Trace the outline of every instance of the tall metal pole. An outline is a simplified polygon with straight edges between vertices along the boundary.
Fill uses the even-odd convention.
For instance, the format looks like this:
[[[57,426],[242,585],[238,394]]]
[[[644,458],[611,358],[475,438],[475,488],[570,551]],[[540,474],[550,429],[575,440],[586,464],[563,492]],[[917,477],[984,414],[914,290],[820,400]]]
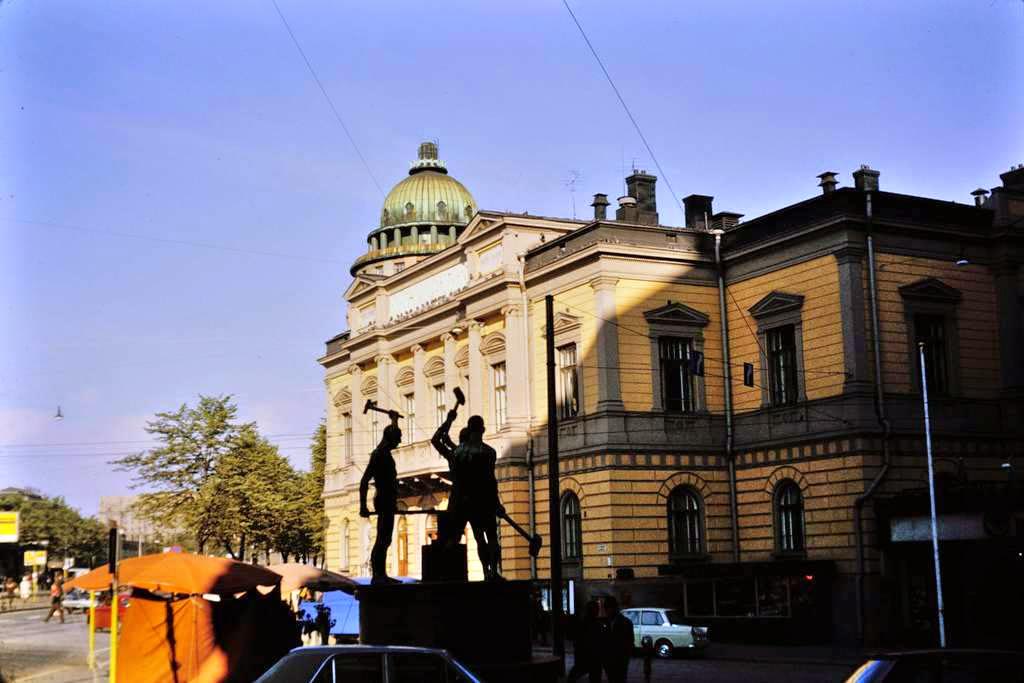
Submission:
[[[117,668],[119,625],[119,603],[118,568],[121,551],[121,539],[118,528],[114,527],[110,531],[108,547],[108,569],[111,575],[111,591],[112,595],[110,624],[109,677],[109,683],[117,683]]]
[[[934,475],[930,423],[925,352],[925,342],[918,342],[919,351],[923,400],[928,473],[928,479],[930,502],[931,534],[933,550],[937,603],[939,632],[940,648],[946,648],[943,595],[940,566],[934,482]]]
[[[549,531],[551,564],[550,571],[550,593],[551,597],[553,653],[560,660],[563,673],[565,652],[563,626],[561,546],[559,461],[558,456],[558,417],[556,400],[554,326],[554,308],[552,295],[546,295],[545,300],[545,314],[548,426],[548,441]]]

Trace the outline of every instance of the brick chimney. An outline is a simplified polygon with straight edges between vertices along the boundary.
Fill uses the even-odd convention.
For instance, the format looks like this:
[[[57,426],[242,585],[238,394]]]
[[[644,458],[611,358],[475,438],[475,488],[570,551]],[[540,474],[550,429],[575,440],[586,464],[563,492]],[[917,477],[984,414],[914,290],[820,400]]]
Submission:
[[[637,200],[629,194],[618,198],[619,206],[616,211],[616,220],[625,222],[638,223],[638,213]]]
[[[872,169],[867,165],[862,165],[859,169],[852,174],[854,179],[855,187],[857,190],[865,192],[879,192],[879,180],[880,172]]]
[[[690,228],[703,230],[705,227],[705,215],[709,222],[713,214],[712,205],[713,201],[713,197],[704,195],[692,194],[683,199],[685,219],[686,227]]]
[[[627,195],[636,200],[636,217],[634,221],[646,225],[658,225],[659,221],[656,204],[655,186],[657,178],[643,170],[635,170],[632,174],[626,178]]]
[[[598,193],[594,195],[594,200],[591,205],[594,209],[594,220],[598,221],[607,219],[607,208],[610,203],[607,198],[607,195],[602,193]]]

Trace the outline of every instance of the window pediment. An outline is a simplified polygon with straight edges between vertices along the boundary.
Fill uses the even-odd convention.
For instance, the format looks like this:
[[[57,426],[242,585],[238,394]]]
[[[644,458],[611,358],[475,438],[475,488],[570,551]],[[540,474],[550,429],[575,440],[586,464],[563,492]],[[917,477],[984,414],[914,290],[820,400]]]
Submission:
[[[428,377],[438,377],[444,375],[445,365],[443,358],[439,356],[435,356],[428,360],[424,367],[424,374]]]
[[[363,381],[361,388],[361,392],[364,398],[372,398],[377,394],[378,384],[376,377],[370,377]]]
[[[469,350],[468,346],[462,346],[457,352],[455,358],[455,363],[458,368],[468,368],[469,364]]]
[[[705,327],[710,321],[709,316],[702,312],[678,302],[671,302],[666,305],[649,311],[644,312],[644,316],[649,324],[660,324],[698,326]]]
[[[778,291],[773,291],[764,297],[750,308],[749,312],[755,319],[769,316],[781,313],[796,311],[802,308],[805,297],[802,295],[794,294]]]
[[[504,335],[499,332],[493,332],[485,337],[481,344],[480,350],[483,355],[488,356],[504,353],[506,349],[506,341]]]
[[[350,407],[352,400],[351,392],[347,387],[334,395],[333,399],[333,403],[336,408]]]
[[[577,331],[582,327],[582,322],[580,317],[571,315],[569,313],[556,311],[554,314],[554,319],[553,323],[554,331],[556,337]],[[547,332],[545,328],[545,337]]]
[[[899,291],[902,298],[939,303],[957,304],[963,297],[959,290],[948,285],[936,278],[926,278],[900,287]]]
[[[415,378],[415,374],[413,369],[407,366],[401,369],[398,373],[395,381],[397,386],[403,387],[404,386],[408,386],[414,384]]]

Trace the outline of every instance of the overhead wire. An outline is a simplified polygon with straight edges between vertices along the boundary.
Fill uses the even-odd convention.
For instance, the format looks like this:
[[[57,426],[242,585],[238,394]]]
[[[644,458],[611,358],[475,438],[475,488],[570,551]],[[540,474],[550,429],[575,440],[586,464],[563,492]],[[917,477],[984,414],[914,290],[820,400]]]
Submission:
[[[323,84],[311,62],[307,56],[276,0],[271,1],[281,21],[315,82],[333,113],[335,118],[345,133],[349,141],[362,163],[367,173],[379,192],[383,196],[385,192],[372,171],[370,166],[355,140],[349,128],[344,121],[338,109]]]
[[[667,173],[663,169],[646,137],[643,133],[637,121],[593,45],[578,19],[566,0],[562,0],[565,7],[590,51],[604,75],[633,126],[662,177],[672,196],[674,205],[678,205],[680,199],[674,192]]]

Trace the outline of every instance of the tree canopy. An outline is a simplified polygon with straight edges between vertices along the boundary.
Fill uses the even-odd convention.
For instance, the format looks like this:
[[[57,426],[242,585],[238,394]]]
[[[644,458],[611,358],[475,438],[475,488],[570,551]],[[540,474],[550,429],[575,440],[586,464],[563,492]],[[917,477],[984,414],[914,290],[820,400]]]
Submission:
[[[0,496],[0,509],[20,511],[20,530],[21,544],[27,546],[36,545],[45,546],[50,558],[74,558],[78,564],[94,565],[106,561],[106,527],[95,518],[82,516],[77,510],[69,506],[62,497],[46,497],[38,498],[16,495]]]
[[[322,422],[314,433],[311,441],[312,463],[310,472],[297,471],[273,444],[260,435],[255,423],[238,423],[237,409],[230,396],[201,396],[194,407],[184,404],[175,411],[158,413],[146,428],[162,445],[155,448],[114,461],[119,468],[133,472],[135,485],[151,489],[140,496],[139,511],[150,518],[166,520],[188,531],[199,552],[222,552],[241,561],[256,553],[280,552],[285,558],[294,557],[314,561],[322,556],[324,518],[321,500],[326,452],[326,433]]]

